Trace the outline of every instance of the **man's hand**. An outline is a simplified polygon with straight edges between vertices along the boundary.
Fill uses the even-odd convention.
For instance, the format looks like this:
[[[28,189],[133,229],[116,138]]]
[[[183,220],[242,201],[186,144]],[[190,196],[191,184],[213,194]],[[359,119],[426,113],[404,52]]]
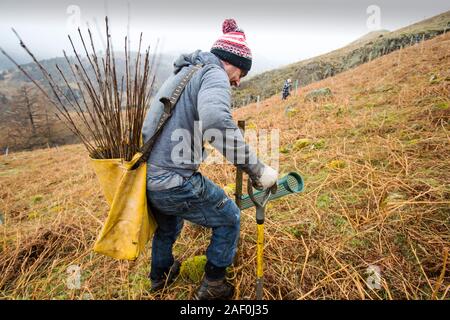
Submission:
[[[264,190],[268,189],[277,183],[278,176],[278,172],[272,168],[268,166],[265,166],[263,170],[262,174],[259,178],[255,179],[252,180],[252,184],[254,188],[260,190]]]

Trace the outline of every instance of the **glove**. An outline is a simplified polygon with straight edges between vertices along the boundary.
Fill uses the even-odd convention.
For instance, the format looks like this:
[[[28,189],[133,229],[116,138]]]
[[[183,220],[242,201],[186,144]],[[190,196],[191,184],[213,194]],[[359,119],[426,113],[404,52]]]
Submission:
[[[259,190],[264,190],[268,189],[277,183],[278,176],[278,172],[272,168],[268,166],[264,166],[264,168],[260,177],[256,179],[252,179],[252,183],[253,187]]]

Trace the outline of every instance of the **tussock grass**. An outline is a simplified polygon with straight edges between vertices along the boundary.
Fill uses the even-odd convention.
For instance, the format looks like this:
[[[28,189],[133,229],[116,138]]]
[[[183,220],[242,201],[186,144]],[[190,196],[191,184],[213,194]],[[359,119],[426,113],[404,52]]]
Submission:
[[[298,150],[288,148],[286,153],[280,153],[280,172],[299,171],[305,179],[306,190],[301,194],[276,200],[268,204],[265,228],[265,299],[449,299],[450,269],[448,258],[450,235],[449,110],[435,105],[449,101],[450,35],[446,34],[415,46],[395,52],[329,79],[302,88],[301,94],[283,102],[277,96],[235,111],[234,119],[246,119],[258,128],[280,128],[280,147],[291,145],[300,139],[310,139],[314,144]],[[35,299],[186,299],[191,297],[198,284],[181,277],[159,295],[148,294],[149,251],[133,262],[116,261],[93,253],[91,249],[108,209],[82,145],[32,152],[23,152],[0,158],[0,209],[5,215],[5,224],[0,226],[1,237],[0,272],[0,297]],[[256,231],[254,208],[242,212],[241,239],[235,265],[231,274],[236,287],[235,299],[250,299],[255,297]],[[182,260],[203,254],[208,244],[210,231],[187,224],[174,248],[176,257]],[[201,171],[221,186],[234,183],[234,166],[203,165]],[[72,290],[66,288],[67,267],[78,264],[81,269],[81,288]],[[368,266],[378,266],[381,273],[380,289],[371,289],[366,285]],[[315,102],[305,102],[304,97],[309,91],[328,86],[334,95]],[[286,102],[298,111],[290,116],[285,115]],[[43,197],[38,203],[31,201],[37,194]],[[439,81],[430,81],[431,74],[436,74]],[[29,212],[39,213],[30,220]],[[313,147],[320,140],[320,148]]]

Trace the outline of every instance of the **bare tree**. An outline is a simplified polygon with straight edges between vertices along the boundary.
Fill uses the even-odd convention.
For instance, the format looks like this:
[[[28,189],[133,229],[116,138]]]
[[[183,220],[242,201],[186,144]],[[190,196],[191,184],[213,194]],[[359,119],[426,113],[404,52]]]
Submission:
[[[5,106],[3,112],[4,121],[10,129],[15,129],[26,135],[35,134],[39,119],[38,107],[36,103],[36,97],[29,87],[23,85],[14,96],[10,103]]]
[[[18,108],[16,108],[18,114],[18,119],[20,119],[21,115],[26,117],[29,121],[30,126],[32,135],[36,135],[36,127],[38,119],[40,115],[37,110],[38,110],[38,106],[36,104],[36,96],[32,93],[30,88],[26,86],[22,86],[19,91]]]
[[[43,143],[42,138],[48,137],[47,133],[50,131],[46,128],[50,122],[42,105],[38,103],[38,95],[32,88],[24,85],[19,89],[10,102],[4,109],[2,115],[4,118],[2,122],[4,123],[6,131],[6,143],[9,145],[13,145],[27,148],[36,146]]]

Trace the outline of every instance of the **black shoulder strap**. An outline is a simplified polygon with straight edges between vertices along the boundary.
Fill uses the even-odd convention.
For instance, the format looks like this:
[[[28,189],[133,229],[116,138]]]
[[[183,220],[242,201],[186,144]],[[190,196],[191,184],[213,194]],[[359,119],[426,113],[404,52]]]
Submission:
[[[158,123],[156,130],[152,137],[142,146],[141,151],[142,155],[140,159],[136,162],[132,168],[133,170],[139,167],[142,163],[147,161],[150,155],[154,143],[161,132],[168,119],[171,117],[173,110],[186,85],[195,73],[197,71],[203,67],[202,63],[192,67],[190,71],[183,77],[176,87],[172,93],[170,98],[163,97],[159,100],[164,104],[164,111],[161,116]]]

